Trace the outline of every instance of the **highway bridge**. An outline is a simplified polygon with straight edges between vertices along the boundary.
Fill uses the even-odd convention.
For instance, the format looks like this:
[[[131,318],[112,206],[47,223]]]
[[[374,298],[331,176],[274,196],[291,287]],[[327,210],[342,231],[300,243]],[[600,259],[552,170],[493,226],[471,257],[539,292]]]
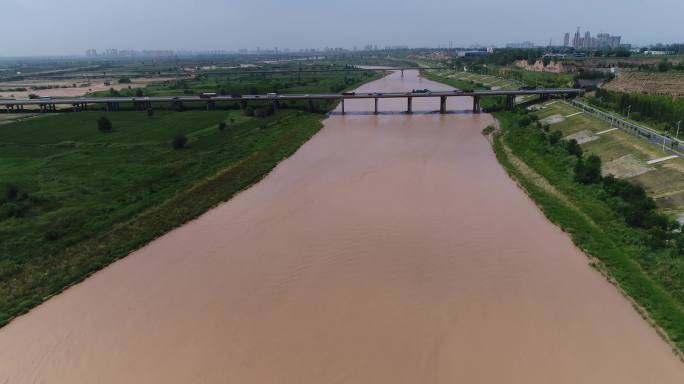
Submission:
[[[145,109],[152,108],[154,104],[167,103],[180,107],[185,103],[206,103],[207,109],[214,109],[217,102],[230,102],[237,103],[244,109],[249,102],[271,102],[276,110],[282,102],[294,100],[308,102],[309,109],[313,111],[313,100],[327,100],[340,101],[343,114],[345,100],[374,99],[374,112],[378,114],[378,99],[407,99],[407,113],[413,113],[412,102],[414,98],[434,98],[439,99],[440,113],[446,113],[447,98],[452,97],[473,97],[473,113],[480,113],[480,98],[490,96],[503,96],[507,98],[507,106],[512,109],[517,96],[535,95],[543,97],[560,96],[573,96],[582,94],[582,89],[564,88],[555,88],[551,89],[506,90],[479,90],[466,92],[460,90],[432,92],[427,91],[397,92],[388,93],[382,92],[359,92],[311,94],[277,94],[255,95],[225,96],[214,95],[188,96],[114,97],[43,98],[35,99],[0,99],[0,107],[4,106],[7,112],[23,112],[27,106],[38,106],[41,111],[55,110],[58,105],[72,106],[74,111],[78,111],[86,109],[88,105],[97,105],[104,106],[106,110],[118,110],[120,104],[129,103],[138,109]]]

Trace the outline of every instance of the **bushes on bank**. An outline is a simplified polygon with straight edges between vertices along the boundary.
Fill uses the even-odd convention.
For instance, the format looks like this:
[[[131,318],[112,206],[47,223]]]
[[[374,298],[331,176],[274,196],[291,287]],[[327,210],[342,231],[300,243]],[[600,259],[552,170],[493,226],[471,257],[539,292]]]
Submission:
[[[100,132],[107,133],[111,133],[113,130],[112,124],[110,120],[106,117],[102,116],[97,121],[98,129]]]
[[[521,137],[525,137],[530,143],[529,147],[534,148],[541,153],[551,153],[553,157],[557,154],[568,156],[567,163],[572,164],[569,175],[578,187],[590,188],[596,192],[612,211],[622,218],[627,226],[643,231],[644,244],[653,249],[678,246],[684,251],[684,234],[679,233],[680,226],[677,222],[658,212],[656,203],[648,194],[642,186],[609,175],[604,177],[601,172],[602,167],[601,158],[593,154],[585,155],[576,140],[564,140],[560,131],[547,132],[531,123],[536,119],[525,111],[515,114],[517,126],[526,132],[520,132]],[[678,247],[677,253],[681,254]]]
[[[185,135],[181,134],[174,137],[172,141],[172,146],[175,150],[179,150],[185,148],[187,145],[187,138]]]

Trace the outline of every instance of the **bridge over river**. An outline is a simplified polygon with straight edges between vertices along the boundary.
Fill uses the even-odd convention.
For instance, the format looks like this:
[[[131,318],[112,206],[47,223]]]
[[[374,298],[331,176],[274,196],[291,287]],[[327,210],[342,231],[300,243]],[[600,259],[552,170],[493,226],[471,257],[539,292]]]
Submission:
[[[406,112],[410,114],[413,110],[413,99],[420,98],[432,98],[439,99],[439,113],[447,113],[447,98],[462,97],[472,98],[472,109],[475,114],[480,112],[480,98],[490,96],[503,96],[507,98],[507,105],[512,108],[516,97],[535,95],[542,97],[561,96],[574,96],[582,94],[583,90],[570,88],[555,88],[551,89],[504,90],[486,90],[468,91],[456,90],[427,92],[423,91],[381,92],[382,91],[314,94],[277,94],[255,95],[225,96],[189,96],[185,95],[173,96],[127,97],[93,97],[26,99],[21,100],[9,99],[0,99],[0,106],[4,106],[7,112],[18,111],[24,111],[25,106],[38,106],[42,111],[53,110],[59,105],[70,105],[76,110],[82,110],[87,109],[88,105],[103,105],[109,110],[118,110],[121,104],[130,103],[139,108],[152,108],[153,104],[168,103],[179,105],[186,103],[206,103],[207,109],[213,109],[219,102],[238,103],[244,108],[248,102],[271,102],[277,109],[281,102],[292,101],[307,101],[310,109],[313,109],[313,100],[341,100],[341,113],[345,113],[345,101],[354,100],[374,99],[374,113],[379,113],[378,99],[406,99]]]

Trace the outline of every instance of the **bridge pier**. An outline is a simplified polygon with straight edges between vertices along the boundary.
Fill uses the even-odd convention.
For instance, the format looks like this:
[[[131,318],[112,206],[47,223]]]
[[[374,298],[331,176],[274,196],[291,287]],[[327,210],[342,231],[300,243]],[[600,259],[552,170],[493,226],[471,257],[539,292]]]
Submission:
[[[308,108],[308,112],[310,113],[314,112],[314,108],[313,101],[312,99],[307,99]]]
[[[401,72],[401,77],[404,78],[404,69],[402,69]]]
[[[345,100],[343,97],[341,100],[341,112],[344,116],[345,112]]]
[[[215,108],[215,101],[207,101],[207,103],[206,107],[207,111],[212,110]]]
[[[412,102],[412,97],[407,97],[407,114],[411,114],[413,113]]]
[[[378,98],[374,98],[374,113],[377,114],[378,114]]]
[[[513,110],[515,105],[515,95],[509,95],[507,98],[507,104],[506,106],[508,110]]]
[[[243,111],[245,110],[247,106],[247,102],[244,100],[240,100],[239,105],[240,105],[240,109]]]
[[[474,96],[473,99],[473,113],[476,114],[481,112],[481,106],[480,96]]]
[[[445,114],[446,112],[447,97],[445,96],[440,96],[440,114]]]

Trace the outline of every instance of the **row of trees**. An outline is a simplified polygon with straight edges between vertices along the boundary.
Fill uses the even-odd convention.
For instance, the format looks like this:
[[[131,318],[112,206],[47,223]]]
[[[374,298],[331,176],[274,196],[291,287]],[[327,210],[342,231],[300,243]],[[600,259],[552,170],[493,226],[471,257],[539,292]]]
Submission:
[[[679,98],[668,96],[643,94],[637,93],[628,93],[609,91],[602,89],[598,89],[594,98],[590,99],[591,102],[600,106],[618,111],[624,113],[630,110],[631,116],[634,120],[646,119],[665,124],[667,128],[673,126],[678,122],[684,120],[684,98]]]

